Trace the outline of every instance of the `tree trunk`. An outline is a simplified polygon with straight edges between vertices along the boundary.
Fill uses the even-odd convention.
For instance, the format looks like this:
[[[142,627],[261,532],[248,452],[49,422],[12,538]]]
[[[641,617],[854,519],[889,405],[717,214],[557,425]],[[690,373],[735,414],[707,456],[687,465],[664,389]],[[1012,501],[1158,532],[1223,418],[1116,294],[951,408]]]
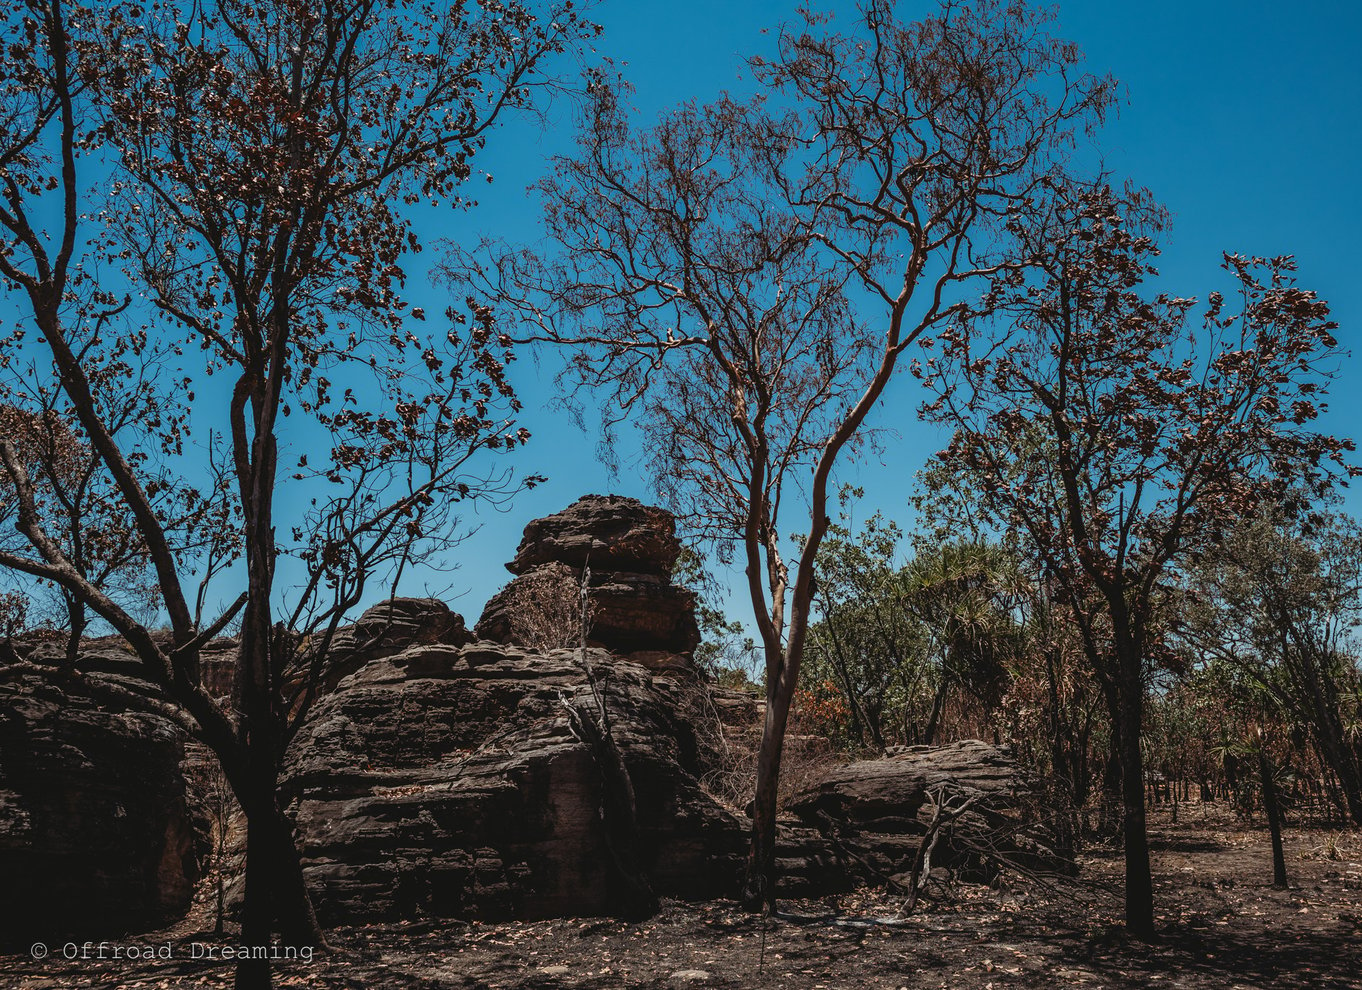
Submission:
[[[1260,740],[1259,751],[1259,766],[1264,806],[1271,836],[1274,878],[1273,886],[1279,889],[1285,889],[1288,885],[1282,837],[1280,813],[1274,775],[1265,747]]]
[[[267,788],[262,780],[256,796],[262,803],[247,811],[247,837],[245,887],[240,944],[259,951],[263,958],[239,960],[236,973],[235,990],[267,990],[271,985],[270,955],[274,932],[279,932],[279,945],[324,951],[327,947],[306,889],[301,860],[294,837],[292,824],[275,801],[273,780]]]
[[[936,735],[938,730],[949,682],[949,679],[943,669],[941,680],[935,693],[927,724],[922,739],[922,745],[934,745]]]
[[[1308,721],[1322,760],[1334,771],[1343,800],[1341,809],[1354,825],[1362,826],[1362,772],[1353,749],[1346,740],[1346,734],[1340,716],[1340,699],[1336,681],[1329,669],[1330,659],[1324,652],[1299,641],[1292,650],[1283,642],[1282,653],[1294,675],[1293,679],[1300,687],[1309,710]],[[1283,629],[1288,628],[1290,620],[1283,620]]]
[[[753,809],[750,847],[742,896],[742,906],[749,911],[774,911],[775,904],[776,821],[779,777],[785,734],[794,690],[781,690],[781,679],[768,676],[767,700],[762,739],[758,754],[756,788]]]
[[[1113,701],[1110,705],[1111,727],[1111,737],[1104,767],[1100,801],[1097,834],[1104,837],[1119,837],[1122,833],[1120,810],[1123,805],[1122,791],[1123,783],[1123,758],[1121,744],[1121,706]]]
[[[274,682],[273,654],[277,646],[271,627],[268,601],[273,575],[272,563],[257,552],[250,568],[251,599],[247,602],[237,663],[237,697],[242,715],[245,777],[236,796],[247,819],[246,871],[241,943],[262,956],[238,961],[235,990],[265,990],[271,985],[270,946],[274,932],[279,930],[285,945],[325,947],[305,885],[291,822],[279,807],[277,795],[279,766],[282,756],[284,714],[278,711],[279,693]]]
[[[73,666],[77,663],[82,637],[88,623],[87,613],[85,603],[78,598],[68,596],[67,603],[70,628],[66,648],[66,659],[69,665]]]
[[[240,943],[251,950],[245,959],[238,959],[234,985],[237,990],[268,990],[271,986],[271,965],[268,957],[273,925],[274,910],[272,902],[273,882],[279,868],[277,848],[263,810],[247,811],[247,842],[244,897]]]
[[[1337,779],[1342,798],[1340,811],[1345,811],[1353,826],[1362,826],[1362,779],[1346,743],[1340,738],[1335,738],[1331,732],[1322,739],[1319,747]],[[1341,726],[1339,732],[1341,738]]]
[[[1147,939],[1154,935],[1153,894],[1146,819],[1143,763],[1140,742],[1142,727],[1144,691],[1142,671],[1143,659],[1134,642],[1117,643],[1121,669],[1120,686],[1120,741],[1123,799],[1123,836],[1125,859],[1125,918],[1127,930],[1136,938]]]
[[[853,683],[835,619],[835,610],[825,596],[823,605],[824,625],[831,643],[831,649],[828,657],[847,699],[851,722],[849,735],[863,745],[868,741],[877,748],[883,749],[882,737],[878,724],[872,725]]]

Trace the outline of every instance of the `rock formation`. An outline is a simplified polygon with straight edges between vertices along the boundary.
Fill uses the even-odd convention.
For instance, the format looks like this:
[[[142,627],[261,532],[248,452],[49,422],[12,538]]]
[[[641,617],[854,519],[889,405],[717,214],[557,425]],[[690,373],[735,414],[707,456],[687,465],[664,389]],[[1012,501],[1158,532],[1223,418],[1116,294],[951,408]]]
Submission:
[[[698,683],[688,658],[698,639],[691,593],[672,586],[668,577],[680,550],[670,515],[627,498],[587,496],[561,513],[531,523],[509,568],[517,576],[486,608],[472,644],[459,619],[437,602],[399,603],[396,622],[379,605],[336,639],[324,693],[290,752],[284,782],[305,848],[305,869],[321,917],[329,921],[422,916],[501,918],[610,913],[620,909],[628,884],[614,832],[602,822],[610,776],[571,724],[568,705],[591,713],[598,690],[612,722],[614,740],[632,781],[636,811],[631,856],[656,894],[694,898],[730,896],[738,889],[747,826],[701,789],[701,746],[684,710]],[[589,566],[590,650],[549,649],[580,641],[580,586]]]
[[[418,645],[361,667],[321,700],[291,753],[285,780],[306,852],[305,869],[321,918],[330,921],[422,916],[498,918],[610,913],[620,905],[620,881],[601,821],[601,771],[569,726],[565,702],[594,705],[587,671],[572,650],[536,655],[511,646],[482,642],[464,646]],[[742,824],[698,788],[695,734],[678,716],[682,687],[640,666],[592,649],[585,658],[598,678],[636,794],[640,864],[658,894],[692,898],[730,895],[736,888],[745,843]]]
[[[670,516],[631,499],[587,495],[565,511],[530,524],[510,569],[518,576],[487,605],[474,640],[458,614],[433,599],[398,599],[374,607],[336,635],[314,706],[288,752],[281,787],[302,844],[305,873],[324,924],[422,917],[498,918],[617,913],[644,879],[648,894],[693,899],[737,896],[751,823],[739,811],[763,713],[759,698],[707,688],[689,661],[697,635],[692,594],[669,583],[679,548]],[[25,895],[5,899],[0,926],[11,940],[109,935],[155,927],[187,909],[206,844],[208,797],[189,765],[196,750],[118,639],[88,642],[75,671],[63,669],[61,645],[36,641],[0,664],[0,876]],[[842,765],[821,737],[793,737],[787,743],[789,778],[797,785],[777,839],[781,894],[813,896],[903,877],[928,827],[934,794],[977,795],[968,815],[957,822],[956,859],[989,842],[1015,860],[1051,868],[1057,861],[1037,809],[1041,800],[1005,753],[976,741]],[[205,652],[205,675],[219,695],[229,695],[236,644],[224,639]],[[565,644],[580,640],[580,578],[589,565],[590,649],[528,647],[528,634]],[[611,760],[582,721],[603,704],[612,724]],[[621,795],[622,763],[633,793],[633,815]]]
[[[1026,868],[1052,873],[1073,872],[1072,862],[1060,852],[1055,826],[1045,798],[1006,752],[975,739],[946,745],[902,747],[881,759],[857,761],[835,766],[794,793],[786,803],[787,810],[818,831],[847,856],[864,881],[875,882],[904,876],[942,801],[955,808],[970,802],[938,849],[937,863],[992,866],[1001,860]]]
[[[0,666],[0,872],[7,894],[0,902],[0,929],[5,941],[25,945],[35,939],[102,937],[151,929],[185,913],[199,876],[198,859],[207,838],[197,831],[185,775],[185,733],[176,722],[160,713],[153,691],[133,675],[136,663],[130,655],[103,641],[82,655],[76,672],[24,660]]]
[[[587,495],[560,513],[529,523],[509,570],[518,577],[488,602],[476,629],[478,637],[507,645],[539,646],[523,615],[537,606],[562,613],[576,600],[584,569],[589,567],[589,643],[655,667],[676,666],[693,651],[700,638],[694,614],[694,594],[671,584],[670,573],[681,550],[670,514],[626,497]]]
[[[430,598],[395,598],[367,609],[354,624],[338,629],[319,679],[318,694],[325,694],[334,688],[342,678],[373,660],[389,656],[414,645],[435,644],[458,646],[474,641],[474,636],[467,630],[463,616],[453,611],[443,602]]]
[[[514,574],[522,575],[543,564],[559,562],[580,570],[589,563],[593,570],[669,576],[680,552],[673,519],[666,510],[644,505],[636,499],[611,495],[585,495],[562,512],[530,522],[525,529],[514,559],[505,566]]]

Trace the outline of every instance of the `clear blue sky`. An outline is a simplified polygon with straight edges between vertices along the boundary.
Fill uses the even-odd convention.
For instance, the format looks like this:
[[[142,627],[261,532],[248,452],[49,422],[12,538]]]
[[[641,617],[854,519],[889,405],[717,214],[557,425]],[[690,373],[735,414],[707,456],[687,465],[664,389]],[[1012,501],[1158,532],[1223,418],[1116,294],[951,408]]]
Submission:
[[[1109,166],[1154,191],[1175,215],[1160,266],[1171,290],[1202,297],[1215,282],[1221,252],[1298,256],[1302,283],[1332,302],[1343,346],[1362,356],[1362,249],[1358,231],[1362,226],[1362,9],[1352,4],[1149,0],[1135,5],[1073,0],[1059,6],[1060,34],[1079,42],[1093,71],[1113,73],[1128,89],[1128,102],[1099,141]],[[743,55],[770,51],[774,38],[766,30],[794,17],[794,1],[739,4],[700,0],[685,6],[615,0],[597,9],[605,30],[596,49],[624,66],[644,122],[677,101],[712,98],[725,88],[744,90]],[[463,547],[461,570],[435,579],[459,597],[453,605],[474,621],[484,601],[509,578],[500,564],[511,557],[525,522],[567,505],[582,493],[612,491],[649,499],[648,482],[629,466],[612,478],[594,456],[595,441],[547,407],[553,388],[527,363],[518,366],[518,384],[526,406],[523,421],[535,437],[517,457],[522,467],[549,474],[550,483],[518,499],[508,513],[485,516],[480,532]],[[508,238],[537,239],[536,212],[524,189],[543,169],[545,156],[570,148],[569,110],[562,106],[551,112],[551,127],[511,126],[496,134],[479,164],[496,177],[476,208],[447,230],[468,236],[484,230]],[[906,500],[913,474],[942,442],[936,432],[915,422],[916,390],[905,375],[888,397],[881,423],[893,423],[902,435],[881,460],[843,473],[867,489],[866,514],[880,507],[892,518],[910,521]],[[1351,437],[1362,432],[1362,372],[1349,360],[1334,391],[1328,428]],[[933,7],[921,2],[900,2],[900,13],[910,19]],[[1362,500],[1354,493],[1347,500],[1354,514],[1362,510]],[[846,24],[851,4],[834,4]]]
[[[1302,281],[1332,303],[1344,347],[1362,356],[1362,251],[1358,233],[1362,225],[1362,6],[1316,0],[1292,3],[1153,0],[1129,4],[1073,0],[1060,6],[1059,33],[1080,43],[1094,72],[1112,72],[1128,89],[1128,103],[1099,141],[1110,169],[1154,190],[1175,216],[1161,265],[1170,290],[1201,297],[1215,283],[1220,252],[1298,256]],[[794,18],[797,0],[742,2],[695,0],[683,7],[640,0],[603,0],[594,13],[606,29],[588,60],[611,57],[637,88],[635,99],[643,124],[681,100],[707,101],[726,89],[746,90],[744,56],[772,52],[775,28]],[[586,492],[615,492],[651,499],[650,487],[626,457],[621,475],[613,478],[595,457],[596,436],[582,433],[549,404],[554,389],[547,372],[525,360],[514,371],[532,441],[511,461],[520,473],[547,473],[550,483],[517,499],[508,511],[469,519],[482,528],[456,552],[457,572],[410,575],[405,594],[439,593],[474,622],[483,604],[509,577],[504,569],[528,520],[559,510]],[[469,240],[486,231],[514,241],[538,239],[537,207],[525,190],[545,169],[547,156],[572,150],[571,108],[563,103],[550,109],[548,127],[524,120],[496,131],[476,164],[496,181],[470,183],[482,203],[465,214],[443,211],[418,218],[418,228],[429,243],[444,235]],[[907,502],[914,474],[945,438],[916,422],[917,390],[905,374],[891,389],[876,423],[900,432],[881,460],[845,469],[840,480],[856,482],[868,491],[861,517],[877,509],[905,524],[912,523]],[[1362,372],[1349,360],[1334,391],[1327,428],[1344,435],[1362,435]],[[438,314],[449,302],[418,275],[408,287],[412,302]],[[901,0],[898,13],[909,20],[936,8],[922,0]],[[850,30],[854,5],[838,0],[831,7]],[[295,451],[307,448],[310,437],[300,431],[282,440]],[[1348,497],[1350,510],[1362,515],[1362,492]],[[432,264],[440,255],[432,243],[422,258]]]

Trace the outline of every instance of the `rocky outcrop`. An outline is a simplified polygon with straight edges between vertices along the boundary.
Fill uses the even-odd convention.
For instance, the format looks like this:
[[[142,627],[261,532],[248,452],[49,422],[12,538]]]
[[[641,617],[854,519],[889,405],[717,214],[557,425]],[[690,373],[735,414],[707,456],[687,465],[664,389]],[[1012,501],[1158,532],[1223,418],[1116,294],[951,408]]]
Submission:
[[[544,564],[556,562],[563,563],[579,571],[589,563],[593,570],[669,576],[680,552],[672,516],[664,509],[644,505],[636,499],[611,495],[585,495],[562,512],[530,522],[526,527],[514,559],[506,566],[513,574],[522,575]]]
[[[1073,864],[1062,852],[1044,795],[1024,774],[1006,751],[973,739],[939,747],[919,746],[902,748],[881,759],[857,761],[833,767],[792,795],[786,803],[787,810],[821,833],[846,856],[866,880],[902,879],[941,805],[948,811],[969,804],[944,836],[936,855],[936,863],[993,866],[1004,860],[1025,868],[1054,873],[1072,873]]]
[[[510,569],[518,576],[485,610],[474,642],[461,617],[433,599],[399,599],[376,606],[337,634],[323,666],[316,701],[287,754],[281,788],[299,835],[309,885],[324,923],[434,917],[501,919],[617,913],[644,885],[652,895],[699,899],[737,896],[751,823],[739,810],[752,795],[750,772],[763,718],[761,698],[706,687],[689,662],[697,635],[691,594],[669,583],[678,548],[670,516],[633,500],[589,496],[558,515],[531,524]],[[67,670],[60,641],[35,640],[0,662],[0,873],[12,895],[0,910],[0,930],[16,941],[149,930],[187,908],[204,844],[214,761],[199,749],[199,774],[189,769],[185,734],[116,637],[87,643],[76,670]],[[843,765],[820,735],[786,739],[787,810],[776,844],[781,894],[813,896],[903,877],[927,830],[936,797],[975,798],[956,826],[953,856],[963,860],[985,845],[1047,868],[1058,862],[1044,824],[1043,801],[1005,753],[977,741]],[[237,644],[221,639],[204,652],[203,674],[216,695],[229,695]],[[580,586],[589,565],[590,650],[549,648],[580,639]],[[613,744],[605,747],[583,722],[603,708],[610,716]],[[621,763],[633,792],[634,815],[623,814]],[[239,857],[230,857],[224,874],[239,873]]]
[[[529,523],[514,560],[506,566],[518,577],[488,602],[475,629],[479,638],[519,646],[565,645],[575,641],[578,623],[575,606],[584,570],[589,568],[589,643],[661,668],[683,664],[699,642],[694,593],[671,584],[670,573],[681,550],[670,514],[626,497],[587,495],[560,513]]]
[[[323,694],[289,753],[284,783],[306,852],[306,872],[322,918],[334,921],[423,915],[492,918],[612,913],[628,898],[628,862],[636,864],[658,895],[700,898],[735,894],[746,844],[746,824],[700,789],[702,750],[685,709],[698,686],[688,658],[698,639],[692,594],[671,585],[669,575],[680,549],[670,515],[632,499],[588,495],[563,512],[531,523],[509,568],[517,577],[486,606],[474,642],[440,603],[404,601],[376,608],[336,639]],[[636,809],[630,850],[622,850],[618,821],[604,822],[620,806],[600,751],[573,731],[568,708],[597,712],[597,691],[609,715],[616,745],[632,782]],[[581,578],[588,567],[589,643],[586,653],[560,648],[581,641]]]
[[[363,665],[321,700],[290,754],[285,782],[306,852],[305,869],[321,917],[329,922],[389,917],[438,916],[493,918],[612,913],[619,906],[623,882],[601,818],[602,772],[570,727],[565,704],[595,709],[588,671],[571,650],[538,655],[510,646],[482,642],[460,647],[441,644],[418,645]],[[698,788],[694,731],[678,717],[680,688],[674,681],[598,650],[585,654],[610,712],[615,738],[633,780],[637,810],[637,858],[657,894],[691,898],[730,896],[736,889],[745,841],[744,825]]]
[[[146,684],[137,678],[96,668],[136,669],[131,656],[101,643],[88,654],[90,670],[67,671],[40,663],[19,662],[0,667],[0,872],[7,896],[0,900],[0,931],[6,941],[25,945],[34,939],[100,937],[149,929],[180,916],[188,908],[199,873],[197,856],[204,838],[196,833],[184,772],[186,733],[166,715]]]
[[[467,630],[464,617],[436,598],[399,598],[377,604],[365,611],[354,624],[337,630],[319,677],[318,694],[324,694],[333,689],[344,677],[376,659],[386,657],[415,645],[438,644],[458,646],[473,642],[474,636]]]
[[[414,643],[441,643],[460,645],[472,641],[474,637],[466,627],[464,618],[438,599],[398,597],[378,604],[364,611],[355,623],[337,630],[326,660],[317,672],[317,693],[324,693],[334,688],[341,678],[357,669],[370,660],[387,655]],[[238,642],[231,638],[221,638],[204,645],[200,660],[200,670],[205,686],[215,698],[231,696],[236,673]],[[311,676],[310,654],[304,649],[298,667],[290,672],[287,693],[295,695],[303,676]]]
[[[751,822],[698,784],[708,769],[695,727],[695,679],[688,672],[667,675],[602,651],[537,651],[483,641],[461,646],[421,642],[364,663],[322,699],[290,754],[284,783],[305,849],[305,869],[321,918],[328,923],[434,916],[493,919],[617,913],[630,894],[602,814],[606,773],[571,727],[567,705],[594,712],[593,678],[599,686],[634,787],[637,812],[636,847],[631,850],[655,894],[692,899],[737,896]],[[814,779],[789,800],[777,841],[781,896],[820,896],[868,883],[904,882],[930,819],[932,794],[981,796],[936,855],[936,864],[963,864],[986,841],[1018,863],[1060,868],[1032,816],[1037,795],[1005,752],[975,741],[936,749],[916,748],[884,759],[840,764],[827,755]],[[720,691],[703,707],[742,738],[761,706],[750,696]]]

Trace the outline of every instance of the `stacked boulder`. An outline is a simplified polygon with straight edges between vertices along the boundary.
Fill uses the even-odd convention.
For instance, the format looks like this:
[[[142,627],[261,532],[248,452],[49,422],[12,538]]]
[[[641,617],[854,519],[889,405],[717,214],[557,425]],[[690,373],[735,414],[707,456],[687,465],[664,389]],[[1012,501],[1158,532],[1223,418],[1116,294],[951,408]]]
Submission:
[[[509,645],[539,646],[540,633],[525,613],[540,608],[555,614],[557,628],[566,624],[564,646],[579,634],[573,608],[587,574],[587,639],[590,644],[655,668],[686,666],[700,638],[695,616],[695,594],[671,583],[670,575],[680,552],[673,519],[666,511],[623,496],[586,495],[561,512],[529,523],[513,560],[505,566],[517,577],[488,602],[476,627],[477,637]]]
[[[630,896],[603,815],[607,776],[590,744],[574,729],[572,711],[608,711],[614,740],[634,786],[636,863],[656,895],[698,898],[733,896],[741,876],[746,825],[701,789],[701,747],[685,710],[696,683],[689,656],[698,639],[691,593],[671,585],[669,575],[679,551],[670,515],[630,499],[588,495],[563,512],[529,524],[511,569],[518,577],[489,604],[470,643],[460,618],[435,601],[403,602],[394,623],[387,604],[370,609],[333,647],[327,687],[289,753],[284,781],[305,853],[305,871],[320,917],[327,922],[427,916],[495,918],[613,913]],[[588,567],[588,650],[549,647],[578,640],[581,578]]]
[[[905,881],[922,842],[935,827],[944,830],[936,865],[992,871],[1002,864],[1049,875],[1071,874],[1075,869],[1064,840],[1065,820],[1038,783],[1026,776],[1007,750],[977,740],[965,740],[941,746],[899,747],[880,759],[855,761],[831,767],[795,791],[786,802],[786,809],[857,866],[862,882]]]

